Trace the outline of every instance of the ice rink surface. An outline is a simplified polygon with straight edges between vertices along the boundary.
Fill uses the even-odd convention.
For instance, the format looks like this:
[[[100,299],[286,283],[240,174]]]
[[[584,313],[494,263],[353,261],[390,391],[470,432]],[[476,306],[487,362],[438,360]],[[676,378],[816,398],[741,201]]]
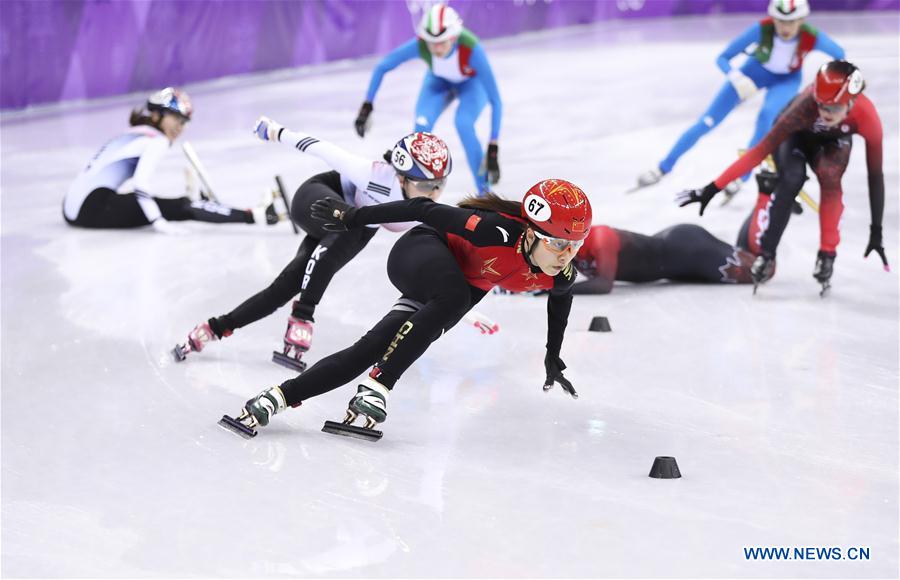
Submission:
[[[864,146],[859,137],[844,182],[842,238],[831,295],[822,300],[811,274],[818,245],[818,221],[810,211],[793,217],[779,250],[778,275],[754,297],[749,286],[618,285],[610,296],[576,297],[562,354],[580,399],[542,390],[546,313],[543,298],[488,296],[478,309],[501,323],[501,333],[486,337],[462,325],[434,344],[391,394],[384,438],[375,444],[320,433],[324,419],[339,420],[356,385],[351,384],[278,416],[255,440],[244,441],[215,425],[223,413],[235,414],[246,399],[292,375],[268,360],[284,334],[287,307],[178,365],[169,352],[197,322],[226,312],[270,281],[293,255],[299,240],[287,227],[188,225],[189,236],[169,237],[148,231],[85,231],[65,225],[60,205],[68,184],[101,144],[126,128],[129,111],[144,95],[8,115],[2,121],[2,573],[7,576],[518,577],[898,577],[898,16],[888,15],[816,15],[810,20],[840,42],[862,70],[885,127],[885,245],[896,270],[886,275],[875,256],[863,261],[869,223]],[[723,170],[749,138],[762,97],[747,102],[683,158],[672,174],[655,187],[626,196],[637,174],[653,166],[705,108],[723,81],[714,56],[757,16],[616,22],[486,42],[505,105],[500,147],[501,193],[514,198],[542,177],[565,177],[590,194],[596,222],[648,234],[680,222],[699,223],[730,243],[756,198],[749,184],[729,206],[713,205],[703,218],[671,201],[679,189],[703,186]],[[292,189],[325,166],[288,148],[257,142],[249,130],[260,113],[374,158],[410,129],[423,65],[412,62],[388,75],[376,100],[373,132],[361,141],[351,127],[375,59],[188,86],[197,113],[185,132],[212,174],[223,201],[251,207],[279,173]],[[397,235],[384,231],[335,279],[318,311],[312,361],[353,342],[390,307],[397,295],[385,275],[385,257]],[[869,547],[869,561],[746,561],[743,547]],[[444,201],[455,202],[473,186],[449,110],[435,127],[458,160]],[[177,146],[165,160],[156,191],[180,196],[185,162]],[[655,455],[677,456],[684,478],[660,481],[646,477]],[[613,333],[586,332],[595,315],[609,316]],[[804,69],[807,83],[825,57],[816,52]]]

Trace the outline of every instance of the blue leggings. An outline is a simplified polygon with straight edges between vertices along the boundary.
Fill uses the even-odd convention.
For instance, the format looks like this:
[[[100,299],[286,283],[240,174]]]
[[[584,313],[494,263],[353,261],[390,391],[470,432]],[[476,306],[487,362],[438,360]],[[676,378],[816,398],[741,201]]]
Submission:
[[[749,59],[739,70],[753,80],[759,89],[766,89],[765,100],[757,118],[755,130],[748,147],[753,147],[771,128],[777,116],[797,93],[801,82],[801,71],[787,74],[775,74],[768,71],[755,59]],[[738,95],[730,81],[726,81],[708,108],[696,123],[683,133],[663,161],[659,163],[659,168],[664,174],[670,172],[680,157],[694,146],[699,139],[722,122],[725,118],[740,102]],[[742,178],[746,181],[749,177],[749,173]]]
[[[476,187],[479,194],[489,190],[485,171],[481,168],[484,150],[476,134],[475,123],[488,101],[486,92],[480,83],[472,79],[456,84],[440,78],[427,71],[416,105],[415,131],[431,131],[439,116],[456,97],[460,100],[455,118],[456,129],[463,144],[470,169],[474,177]]]

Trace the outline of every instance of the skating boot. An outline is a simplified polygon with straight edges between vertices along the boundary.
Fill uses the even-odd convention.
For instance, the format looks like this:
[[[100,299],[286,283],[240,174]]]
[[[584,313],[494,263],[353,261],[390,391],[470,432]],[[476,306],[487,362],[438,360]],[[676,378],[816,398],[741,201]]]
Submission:
[[[245,438],[251,438],[256,436],[258,427],[268,425],[274,415],[284,410],[287,406],[285,398],[280,388],[278,386],[265,390],[255,397],[247,401],[237,419],[224,415],[219,422],[219,425]]]
[[[379,440],[384,433],[373,428],[386,420],[386,401],[389,390],[373,378],[367,377],[358,387],[358,391],[349,404],[345,418],[342,423],[327,421],[323,427],[324,432],[375,441]],[[361,415],[365,418],[363,427],[353,426],[354,421]]]
[[[210,321],[199,323],[190,333],[186,343],[176,345],[173,350],[173,355],[177,363],[183,361],[190,352],[201,352],[208,342],[219,340],[219,337],[215,334],[210,326]],[[227,331],[222,336],[229,336],[232,331]]]
[[[820,250],[818,253],[814,270],[813,276],[822,286],[820,293],[820,297],[824,297],[830,288],[830,279],[833,274],[833,266],[836,254],[832,253],[828,253]]]
[[[292,316],[288,320],[288,325],[285,334],[283,352],[273,351],[273,362],[301,373],[307,368],[307,363],[301,360],[302,355],[310,349],[313,332],[313,321]]]
[[[753,292],[755,295],[759,284],[766,282],[774,276],[776,265],[774,256],[760,255],[755,260],[750,270],[751,277],[754,285]]]
[[[277,193],[267,189],[260,204],[251,210],[255,224],[266,225],[274,225],[286,217],[278,213],[275,207],[275,203],[274,199]]]
[[[637,185],[627,192],[630,193],[658,183],[665,174],[658,168],[654,168],[639,175]]]

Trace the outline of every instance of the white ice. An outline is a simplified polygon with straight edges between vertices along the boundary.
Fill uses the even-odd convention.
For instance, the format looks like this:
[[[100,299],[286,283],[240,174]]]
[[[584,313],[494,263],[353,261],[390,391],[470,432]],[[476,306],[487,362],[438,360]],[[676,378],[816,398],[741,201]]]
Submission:
[[[458,576],[897,577],[898,562],[898,276],[863,258],[869,224],[864,147],[859,137],[844,182],[846,208],[832,294],[822,300],[811,274],[818,242],[818,221],[809,211],[792,219],[780,249],[777,276],[754,297],[748,286],[620,285],[609,296],[577,297],[562,355],[581,398],[542,392],[545,307],[541,298],[489,296],[479,308],[503,326],[492,338],[461,326],[437,342],[404,377],[391,396],[383,441],[371,443],[320,433],[324,419],[339,420],[355,386],[351,384],[278,416],[255,440],[244,441],[215,425],[223,413],[235,414],[247,398],[293,374],[268,361],[284,330],[287,308],[178,365],[169,352],[197,322],[226,312],[271,281],[299,244],[286,223],[274,228],[189,224],[190,236],[168,237],[146,231],[87,231],[66,226],[60,202],[69,182],[103,142],[124,128],[129,110],[143,95],[134,95],[2,117],[2,568],[7,576]],[[755,186],[701,218],[671,202],[677,190],[703,185],[719,174],[749,139],[761,96],[741,107],[683,158],[671,176],[652,189],[625,196],[637,174],[652,166],[707,105],[723,80],[713,57],[756,16],[609,23],[486,42],[506,106],[500,148],[503,194],[516,197],[541,177],[565,177],[583,186],[591,196],[597,222],[649,234],[678,222],[698,223],[731,242],[755,199]],[[250,207],[280,173],[291,188],[326,166],[286,148],[255,142],[249,128],[260,113],[374,158],[410,128],[422,65],[410,63],[388,75],[376,102],[373,131],[361,141],[351,128],[375,59],[189,86],[197,113],[187,132],[227,202]],[[840,41],[863,71],[885,127],[886,245],[889,258],[898,266],[898,39],[897,14],[815,16],[812,21]],[[397,294],[385,276],[385,256],[397,236],[384,230],[334,281],[318,311],[312,361],[349,344],[387,311]],[[746,561],[744,546],[869,546],[869,561]],[[472,186],[450,111],[436,125],[458,159],[446,201],[455,202]],[[185,161],[173,148],[158,183],[161,192],[181,194]],[[679,480],[651,480],[648,469],[657,455],[675,455],[685,477]],[[594,315],[609,316],[613,333],[586,332]],[[808,81],[825,58],[817,52],[804,69]]]

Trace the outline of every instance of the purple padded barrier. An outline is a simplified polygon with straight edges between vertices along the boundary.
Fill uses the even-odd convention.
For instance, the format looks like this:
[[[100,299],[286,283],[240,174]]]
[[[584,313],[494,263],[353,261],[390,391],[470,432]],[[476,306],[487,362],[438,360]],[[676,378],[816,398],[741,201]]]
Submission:
[[[216,78],[228,75],[285,68],[384,53],[413,35],[413,25],[429,2],[412,0],[229,0],[1,0],[0,9],[0,109],[16,109],[35,104],[106,96]],[[469,28],[484,38],[620,18],[641,18],[731,12],[765,12],[766,0],[451,0]],[[900,0],[814,0],[814,10],[898,10]]]

